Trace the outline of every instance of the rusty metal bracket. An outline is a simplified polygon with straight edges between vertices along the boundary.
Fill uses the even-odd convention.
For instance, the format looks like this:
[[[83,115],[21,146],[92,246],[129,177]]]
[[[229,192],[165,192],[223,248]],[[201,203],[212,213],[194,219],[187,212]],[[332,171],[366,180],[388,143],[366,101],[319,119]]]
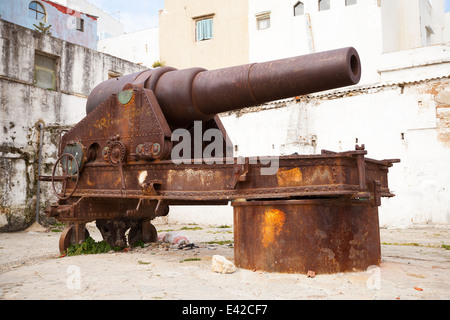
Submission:
[[[381,182],[377,180],[370,182],[371,186],[371,188],[373,192],[373,206],[377,207],[381,206]]]
[[[158,196],[158,191],[160,190],[163,183],[162,180],[153,180],[147,183],[143,183],[141,186],[143,195],[148,196]]]
[[[169,207],[166,203],[166,202],[162,200],[158,200],[158,202],[155,209],[155,213],[157,217],[160,216],[167,216],[169,212]]]
[[[236,188],[238,182],[243,182],[247,181],[247,174],[249,170],[249,160],[247,157],[244,161],[243,157],[239,157],[235,165],[233,170],[234,174],[230,182],[227,186],[227,189],[231,189],[232,190]]]
[[[362,146],[356,145],[356,151],[363,151],[365,152],[357,153],[356,157],[357,159],[357,165],[359,181],[359,188],[360,193],[364,193],[366,190],[366,175],[365,160],[364,158],[367,153],[365,150],[365,145],[363,144]]]
[[[126,211],[126,216],[130,218],[140,218],[144,217],[151,220],[159,216],[165,216],[169,213],[169,208],[167,204],[164,200],[152,200],[140,198],[138,203],[135,209],[130,209]]]

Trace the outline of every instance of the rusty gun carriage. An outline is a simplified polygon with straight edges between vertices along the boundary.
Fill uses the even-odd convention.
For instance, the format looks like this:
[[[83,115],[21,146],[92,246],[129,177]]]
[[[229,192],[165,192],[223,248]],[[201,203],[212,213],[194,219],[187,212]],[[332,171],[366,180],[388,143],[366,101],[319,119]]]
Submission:
[[[367,151],[357,145],[356,150],[340,153],[324,151],[319,155],[297,155],[277,157],[275,170],[267,174],[272,168],[271,158],[233,158],[233,147],[218,114],[281,99],[357,84],[361,75],[361,65],[357,51],[351,47],[298,57],[210,71],[200,68],[181,70],[165,67],[108,80],[94,89],[88,100],[86,108],[87,116],[62,137],[59,149],[60,156],[55,165],[52,176],[41,176],[39,180],[51,182],[59,202],[46,210],[46,214],[68,224],[60,239],[60,251],[64,252],[71,243],[81,243],[87,235],[86,223],[95,221],[105,241],[114,246],[124,246],[140,241],[157,242],[157,232],[151,221],[157,217],[168,215],[170,205],[228,205],[231,201],[234,208],[235,260],[238,267],[278,272],[304,272],[311,270],[322,273],[344,272],[379,264],[381,259],[378,223],[378,209],[380,198],[393,196],[388,187],[388,169],[396,160],[379,161],[366,158]],[[217,133],[214,151],[207,144],[174,137],[179,132],[202,137],[210,131]]]

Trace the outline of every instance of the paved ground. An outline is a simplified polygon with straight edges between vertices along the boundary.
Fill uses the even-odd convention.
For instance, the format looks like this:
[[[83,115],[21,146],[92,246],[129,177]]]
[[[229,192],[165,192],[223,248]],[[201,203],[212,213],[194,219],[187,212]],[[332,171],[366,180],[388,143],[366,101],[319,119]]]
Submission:
[[[158,225],[157,229],[162,233],[166,230],[178,230],[184,227],[197,230],[183,230],[189,239],[199,247],[192,250],[180,250],[159,245],[136,249],[126,252],[58,258],[58,242],[60,233],[50,231],[42,232],[30,230],[18,233],[0,234],[0,300],[45,299],[104,299],[231,300],[354,299],[424,300],[433,299],[449,300],[450,296],[450,251],[443,247],[450,245],[450,228],[436,229],[381,230],[382,246],[382,267],[365,272],[330,275],[318,275],[314,278],[308,278],[304,275],[271,274],[264,272],[239,269],[234,274],[219,274],[211,271],[211,259],[213,255],[222,255],[233,261],[233,247],[219,242],[233,239],[232,229],[207,226]],[[89,224],[90,232],[94,239],[100,240],[99,231]]]

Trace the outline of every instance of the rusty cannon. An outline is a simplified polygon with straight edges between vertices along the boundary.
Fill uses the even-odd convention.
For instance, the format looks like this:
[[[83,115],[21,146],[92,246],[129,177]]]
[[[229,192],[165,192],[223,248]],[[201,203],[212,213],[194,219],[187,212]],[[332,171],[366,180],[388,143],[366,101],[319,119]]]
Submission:
[[[168,215],[170,206],[185,205],[227,205],[231,202],[234,209],[235,262],[238,267],[276,272],[301,273],[311,270],[320,273],[329,273],[362,270],[381,261],[378,215],[381,197],[392,197],[388,184],[388,169],[396,160],[377,161],[366,157],[367,151],[357,145],[356,150],[340,153],[325,151],[318,155],[234,158],[232,144],[218,114],[281,99],[357,84],[361,76],[361,64],[357,51],[351,47],[264,63],[246,65],[210,71],[200,68],[181,70],[164,67],[105,81],[96,87],[89,97],[86,108],[87,116],[61,137],[57,160],[51,176],[39,176],[40,181],[50,181],[59,203],[46,209],[46,214],[68,225],[61,235],[59,246],[61,252],[65,252],[70,244],[83,242],[87,236],[86,223],[95,221],[105,241],[114,246],[124,247],[140,241],[147,243],[157,241],[157,232],[151,221],[157,217]]]

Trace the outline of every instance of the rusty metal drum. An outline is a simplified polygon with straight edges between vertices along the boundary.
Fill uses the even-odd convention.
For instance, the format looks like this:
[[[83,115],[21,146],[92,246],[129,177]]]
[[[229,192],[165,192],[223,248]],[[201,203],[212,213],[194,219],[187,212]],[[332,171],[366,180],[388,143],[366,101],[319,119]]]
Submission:
[[[363,201],[347,199],[317,199],[313,200],[257,201],[234,202],[234,233],[235,263],[239,268],[271,272],[307,274],[309,270],[319,274],[330,274],[344,272],[366,271],[370,266],[378,266],[381,262],[381,252],[379,226],[378,209],[371,201]]]

